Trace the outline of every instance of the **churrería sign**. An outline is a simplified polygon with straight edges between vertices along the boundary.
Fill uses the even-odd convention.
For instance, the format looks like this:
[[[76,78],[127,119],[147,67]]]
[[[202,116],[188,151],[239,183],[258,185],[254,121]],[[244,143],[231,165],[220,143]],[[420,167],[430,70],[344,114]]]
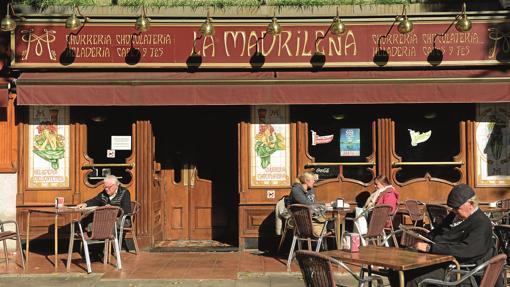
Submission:
[[[413,32],[400,35],[396,28],[384,38],[391,23],[350,23],[345,34],[337,36],[325,33],[329,24],[287,24],[282,26],[283,32],[278,36],[265,35],[266,24],[227,24],[215,23],[215,36],[200,37],[198,33],[199,25],[153,24],[148,32],[138,33],[132,24],[87,24],[77,33],[72,33],[61,24],[47,23],[20,25],[15,31],[15,52],[12,60],[13,67],[61,68],[108,67],[155,67],[184,68],[188,67],[223,68],[283,67],[288,68],[317,66],[322,67],[419,66],[452,65],[493,65],[510,61],[510,37],[505,31],[506,23],[474,23],[471,32],[462,33],[452,29],[444,36],[435,37],[436,33],[442,33],[450,23],[416,23]]]

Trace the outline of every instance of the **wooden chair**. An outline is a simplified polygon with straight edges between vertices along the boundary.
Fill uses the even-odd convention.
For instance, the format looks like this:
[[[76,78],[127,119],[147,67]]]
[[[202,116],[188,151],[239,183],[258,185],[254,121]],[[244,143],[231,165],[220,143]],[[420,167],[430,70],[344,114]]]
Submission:
[[[498,279],[501,275],[502,268],[505,263],[507,258],[507,254],[499,254],[478,266],[470,271],[464,275],[458,280],[453,282],[445,281],[434,279],[425,279],[418,284],[419,287],[424,286],[432,285],[443,286],[457,286],[466,280],[471,278],[478,272],[485,269],[482,279],[479,286],[482,287],[494,287]]]
[[[306,286],[311,287],[333,287],[337,286],[333,274],[332,263],[342,268],[355,278],[358,283],[358,286],[362,286],[366,283],[377,282],[377,286],[383,286],[383,279],[379,276],[369,276],[362,278],[357,275],[346,265],[342,262],[335,259],[316,252],[298,250],[296,253],[296,257]]]
[[[141,204],[135,201],[131,201],[131,213],[127,213],[122,216],[120,222],[119,241],[119,245],[122,249],[122,245],[124,237],[124,233],[130,233],[132,237],[135,249],[135,254],[139,254],[139,248],[137,242],[135,224],[136,219],[137,215],[141,208]],[[127,221],[130,220],[130,224],[126,224]],[[126,248],[128,248],[128,252],[130,251],[126,244]]]
[[[420,221],[423,225],[424,214],[423,210],[420,207],[420,202],[416,200],[406,200],[405,203],[406,208],[412,221],[414,226],[417,226]]]
[[[87,274],[92,272],[88,247],[89,244],[104,243],[105,245],[105,250],[104,255],[106,259],[108,255],[107,245],[111,241],[113,241],[114,249],[116,257],[116,266],[117,270],[122,269],[119,243],[117,233],[117,220],[119,213],[122,217],[123,213],[122,209],[116,206],[103,206],[95,209],[90,213],[85,214],[80,218],[81,219],[71,224],[77,224],[79,228],[79,233],[77,234],[82,241],[86,260]],[[67,267],[69,270],[74,240],[74,234],[70,241],[67,263]],[[91,228],[90,232],[85,229],[88,226],[82,226],[88,221],[86,220],[92,212],[92,219]],[[104,261],[106,264],[107,260]]]
[[[21,239],[19,233],[19,228],[17,223],[18,222],[9,220],[10,221],[4,221],[0,220],[0,241],[2,241],[3,245],[4,254],[6,267],[8,266],[8,256],[6,240],[13,240],[17,241],[19,248],[19,252],[21,256],[21,260],[23,269],[25,269],[25,264],[23,251],[21,243]],[[15,231],[6,231],[4,226],[8,224],[12,224],[15,228]]]
[[[431,229],[432,229],[442,224],[447,216],[449,212],[447,207],[443,205],[431,204],[426,204],[426,210],[429,218]]]
[[[308,245],[308,250],[312,250],[312,241],[316,242],[315,252],[319,252],[321,246],[324,238],[326,234],[327,228],[326,228],[328,221],[325,222],[320,235],[316,236],[313,231],[313,225],[312,210],[311,206],[304,205],[300,204],[294,204],[289,206],[289,210],[291,214],[291,217],[294,223],[294,235],[287,262],[287,269],[289,272],[294,253],[297,242],[299,249],[303,249],[301,247],[302,241],[306,241]]]

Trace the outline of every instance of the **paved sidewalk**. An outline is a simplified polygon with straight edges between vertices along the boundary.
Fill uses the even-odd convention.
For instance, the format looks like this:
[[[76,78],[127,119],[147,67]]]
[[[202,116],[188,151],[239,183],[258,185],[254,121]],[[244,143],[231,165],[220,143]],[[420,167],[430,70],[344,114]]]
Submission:
[[[90,275],[73,273],[71,274],[40,274],[35,275],[23,274],[6,274],[0,275],[0,286],[46,287],[114,287],[118,286],[127,287],[162,287],[166,286],[179,287],[235,287],[239,286],[248,287],[288,287],[305,286],[300,273],[292,272],[294,273],[239,273],[237,279],[209,279],[211,280],[199,279],[194,280],[186,279],[102,279],[103,275],[99,273]],[[345,286],[357,286],[356,282],[346,274],[339,274],[339,281]]]

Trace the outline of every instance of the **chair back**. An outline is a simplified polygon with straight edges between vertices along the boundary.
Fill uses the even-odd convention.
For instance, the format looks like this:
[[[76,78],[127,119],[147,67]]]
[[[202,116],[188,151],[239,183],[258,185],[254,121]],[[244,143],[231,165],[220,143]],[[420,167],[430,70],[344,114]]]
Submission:
[[[416,200],[406,200],[405,203],[405,205],[413,222],[423,220],[423,213],[419,206],[419,202]]]
[[[372,210],[368,227],[367,233],[365,237],[369,238],[381,236],[383,234],[385,226],[387,221],[392,218],[392,207],[389,205],[382,204],[384,205],[376,205]]]
[[[502,200],[501,200],[497,202],[497,206],[504,209],[510,209],[510,199],[504,199]]]
[[[497,245],[498,253],[503,253],[507,255],[507,264],[510,264],[509,259],[510,261],[510,225],[501,225],[503,224],[494,226],[494,232],[497,237],[498,247]]]
[[[305,238],[316,238],[313,233],[312,211],[310,206],[299,204],[294,204],[289,206],[290,213],[293,220],[295,224],[295,231],[298,237]]]
[[[500,254],[496,256],[495,256],[489,260],[483,276],[479,286],[482,287],[493,287],[495,286],[498,279],[501,275],[502,268],[505,263],[507,258],[507,254]]]
[[[133,216],[138,213],[141,207],[141,204],[139,202],[135,201],[131,201],[131,213]]]
[[[93,212],[93,219],[92,226],[91,235],[88,239],[94,240],[98,240],[113,239],[117,220],[118,216],[122,216],[123,212],[122,209],[116,206],[104,206],[96,208]]]
[[[448,214],[448,209],[446,206],[434,204],[426,204],[426,208],[430,221],[431,227],[433,228],[442,224],[447,216]]]
[[[411,247],[415,245],[420,240],[413,236],[412,236],[405,232],[402,232],[402,235],[400,239],[400,245],[406,247]],[[422,235],[426,235],[429,231],[427,229],[420,227],[407,227],[407,229],[408,229]]]
[[[296,251],[296,256],[306,287],[336,287],[335,281],[333,275],[333,271],[330,259],[326,256],[315,252],[300,250]]]

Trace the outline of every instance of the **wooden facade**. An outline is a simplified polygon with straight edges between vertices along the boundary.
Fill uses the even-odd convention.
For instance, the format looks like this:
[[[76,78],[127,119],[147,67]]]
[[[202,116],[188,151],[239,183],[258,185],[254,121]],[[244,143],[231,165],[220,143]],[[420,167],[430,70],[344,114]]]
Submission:
[[[116,78],[110,67],[127,68],[123,57],[116,57],[114,62],[104,66],[83,57],[77,65],[66,66],[41,57],[33,62],[19,57],[22,53],[18,51],[12,65],[26,73],[41,72],[36,65],[63,70],[76,68],[88,69],[45,83],[43,78],[19,78],[19,91],[30,95],[17,102],[15,93],[10,94],[8,105],[0,111],[0,173],[18,173],[17,203],[17,220],[21,227],[26,225],[27,208],[38,206],[51,206],[55,197],[63,196],[66,204],[77,204],[92,197],[102,190],[102,181],[89,182],[91,170],[109,165],[121,167],[129,180],[122,184],[131,191],[132,199],[142,203],[136,229],[141,247],[149,248],[165,240],[216,240],[246,248],[272,249],[276,241],[274,229],[274,208],[277,201],[289,193],[294,178],[300,173],[326,167],[336,171],[335,176],[319,180],[316,185],[318,201],[327,202],[340,197],[355,205],[360,194],[374,191],[373,178],[379,174],[387,175],[400,194],[400,201],[415,199],[426,202],[444,203],[451,188],[458,183],[467,183],[475,188],[481,201],[488,202],[510,197],[508,186],[490,186],[477,184],[477,156],[476,111],[482,100],[468,98],[459,88],[472,83],[472,77],[484,85],[488,92],[507,85],[509,74],[492,68],[496,60],[485,58],[487,52],[480,41],[476,41],[477,52],[470,55],[468,64],[478,63],[486,67],[469,70],[460,54],[447,61],[450,69],[421,70],[427,61],[414,62],[414,56],[401,60],[394,70],[375,70],[373,61],[350,60],[347,64],[342,60],[345,54],[338,55],[329,70],[317,71],[317,67],[311,67],[308,55],[297,54],[262,71],[255,69],[250,62],[228,63],[228,57],[206,58],[208,67],[221,67],[233,70],[198,73],[178,72],[187,67],[186,54],[179,54],[179,63],[168,61],[166,66],[153,62],[143,63],[158,70],[158,79],[132,79],[137,72],[123,72]],[[38,104],[37,94],[40,90],[43,100],[51,102],[53,91],[60,97],[58,103],[70,109],[69,184],[66,188],[34,188],[28,186],[29,152],[29,106]],[[289,183],[282,185],[256,186],[251,181],[253,165],[252,106],[263,104],[269,99],[272,105],[282,105],[288,108],[290,116],[286,123],[289,133],[285,143],[289,148]],[[420,119],[420,128],[449,126],[437,136],[444,137],[444,155],[438,159],[433,154],[442,150],[441,144],[422,152],[420,160],[405,152],[403,144],[417,115]],[[129,127],[123,134],[131,137],[131,149],[121,162],[109,163],[96,158],[108,148],[95,137],[115,135],[118,123]],[[357,128],[362,130],[362,153],[351,158],[337,154],[340,128]],[[335,134],[332,157],[311,145],[311,130]],[[30,238],[45,238],[53,221],[51,217],[33,216]],[[93,123],[90,119],[99,111],[116,119],[109,123]],[[407,106],[394,103],[408,87],[412,93],[421,93],[421,97],[406,97]],[[91,91],[109,103],[90,106],[94,99],[79,101]],[[437,109],[443,118],[425,123],[422,114]],[[495,98],[483,98],[489,102],[510,102],[504,91],[498,90]],[[476,27],[484,36],[493,23],[480,21]],[[489,80],[471,75],[479,72],[500,73]],[[444,89],[434,89],[434,98],[428,102],[424,89],[433,89],[437,83]],[[113,77],[100,83],[103,90],[95,91],[94,83],[106,74]],[[426,33],[432,33],[430,29],[445,23],[428,23],[420,28]],[[354,120],[342,122],[335,114],[338,110]],[[357,62],[363,62],[362,71],[347,71]],[[370,47],[355,55],[361,57],[374,54]],[[221,28],[227,36],[233,23],[227,23]],[[156,29],[178,29],[172,25],[162,24]],[[359,25],[356,29],[362,35],[369,25]],[[61,217],[60,226],[65,226],[72,218]],[[451,106],[448,100],[449,90],[456,95]],[[304,25],[301,20],[292,29],[297,32]],[[377,29],[386,31],[387,23],[378,23]],[[65,28],[51,24],[61,34],[65,34]],[[170,70],[173,78],[168,79],[163,66]],[[120,25],[123,31],[133,30],[132,26]],[[37,23],[36,28],[40,30],[49,23]],[[256,102],[251,102],[250,93],[257,94]],[[306,95],[295,95],[302,86]],[[235,61],[244,61],[249,57],[244,54]],[[267,97],[259,96],[267,91],[274,93]],[[322,90],[315,99],[314,88]],[[258,25],[257,32],[263,31],[265,25]],[[213,74],[216,79],[200,78]],[[380,74],[388,72],[397,79]],[[101,25],[94,25],[94,31],[100,30]],[[228,97],[221,98],[223,92],[230,93]],[[393,93],[390,100],[386,100],[387,93]],[[347,75],[345,79],[339,79],[344,71]],[[77,103],[65,104],[70,98]],[[25,42],[20,48],[30,49]],[[29,92],[24,84],[33,86]],[[189,33],[195,27],[185,27]],[[229,100],[239,98],[233,105]],[[15,35],[20,42],[23,35]],[[293,39],[299,46],[301,39]],[[106,25],[112,34],[112,25]],[[101,97],[104,90],[110,93]],[[88,73],[96,78],[86,78]],[[59,42],[59,49],[66,46]]]

